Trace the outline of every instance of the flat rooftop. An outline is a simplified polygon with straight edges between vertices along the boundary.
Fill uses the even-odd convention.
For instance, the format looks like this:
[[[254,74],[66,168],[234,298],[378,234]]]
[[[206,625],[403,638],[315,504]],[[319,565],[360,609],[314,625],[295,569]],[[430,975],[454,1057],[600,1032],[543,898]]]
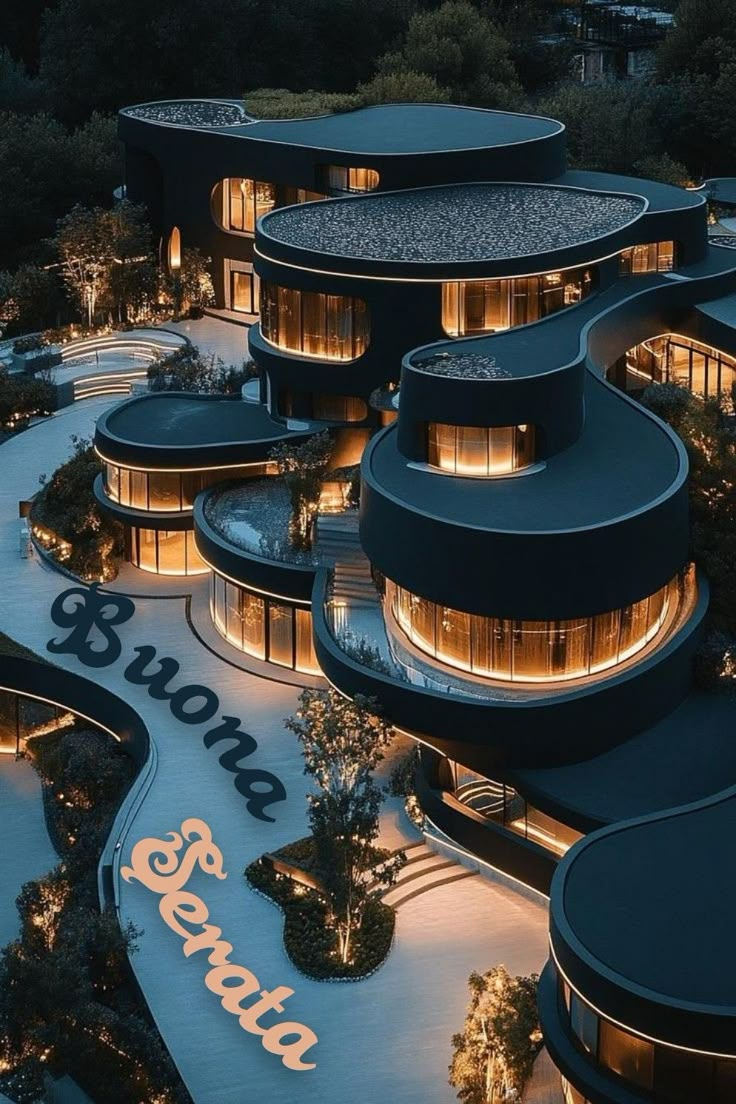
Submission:
[[[549,118],[454,105],[402,103],[370,106],[346,112],[292,119],[256,120],[247,114],[242,101],[194,98],[147,103],[124,108],[121,114],[158,124],[219,130],[245,138],[365,156],[433,153],[501,147],[552,137],[565,129],[561,123]]]
[[[175,446],[190,446],[270,439],[284,436],[286,427],[273,421],[264,406],[239,400],[211,400],[195,395],[154,393],[122,404],[107,415],[107,429],[111,434],[127,442],[168,447]]]
[[[733,938],[733,919],[736,912],[736,884],[724,853],[736,833],[736,794],[728,790],[726,796],[701,808],[672,811],[655,820],[625,824],[587,842],[574,855],[565,875],[562,908],[576,936],[599,962],[630,981],[668,999],[733,1010],[736,1006],[733,978],[736,974],[736,943]]]
[[[489,261],[536,255],[583,244],[620,230],[644,213],[646,201],[639,196],[542,185],[481,184],[443,186],[344,198],[330,202],[284,208],[266,215],[261,225],[264,235],[285,244],[329,255],[353,257],[378,261],[437,263],[463,261]]]
[[[441,104],[388,104],[362,108],[354,111],[303,119],[258,121],[248,128],[250,137],[302,146],[313,146],[334,151],[368,155],[437,152],[509,145],[550,137],[564,129],[561,123],[544,117]]]

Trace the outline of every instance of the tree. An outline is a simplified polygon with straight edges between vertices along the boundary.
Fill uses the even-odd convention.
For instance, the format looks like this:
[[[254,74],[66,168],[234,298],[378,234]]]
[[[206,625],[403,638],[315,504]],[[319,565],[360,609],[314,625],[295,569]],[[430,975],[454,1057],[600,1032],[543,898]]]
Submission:
[[[0,273],[0,313],[8,328],[6,332],[11,335],[38,331],[50,325],[57,320],[60,303],[60,289],[55,276],[47,269],[31,264],[20,265],[15,273]]]
[[[333,449],[333,442],[328,431],[324,430],[299,443],[294,443],[287,440],[272,448],[269,453],[270,458],[275,461],[289,493],[291,502],[290,537],[294,548],[307,550],[311,549],[311,528],[318,511],[321,486],[328,468]]]
[[[93,115],[85,125],[70,133],[48,113],[25,114],[0,110],[0,255],[4,266],[11,268],[25,262],[45,264],[53,258],[48,240],[54,233],[57,221],[77,203],[88,205],[109,204],[113,189],[122,179],[121,157],[114,119]]]
[[[163,289],[173,306],[177,314],[181,311],[199,311],[214,304],[214,290],[210,270],[211,258],[202,256],[198,248],[183,248],[180,267],[172,272],[166,271],[163,277]]]
[[[657,73],[660,80],[676,79],[684,75],[717,78],[721,67],[736,60],[736,28],[732,0],[681,0],[676,10],[674,25],[657,51]]]
[[[142,274],[147,288],[149,279],[148,269],[139,267],[149,262],[151,235],[146,219],[145,208],[124,200],[111,210],[98,208],[87,209],[77,205],[59,221],[54,244],[61,263],[63,279],[71,295],[91,326],[101,305],[116,313],[119,321],[127,319],[128,304],[131,299],[142,301],[138,281]],[[125,270],[121,276],[112,275],[117,269]]]
[[[124,539],[123,526],[101,509],[95,497],[93,488],[96,477],[102,472],[102,465],[89,440],[72,435],[72,456],[56,470],[47,482],[45,476],[41,477],[43,489],[34,502],[31,516],[34,526],[50,531],[55,539],[59,538],[68,545],[63,564],[83,580],[109,580],[115,577],[123,553]]]
[[[224,361],[214,354],[202,354],[197,346],[185,345],[159,357],[149,365],[148,372],[149,390],[154,391],[179,391],[215,394],[233,394],[239,391],[248,376],[249,368],[245,363],[239,368],[225,365]]]
[[[536,999],[537,975],[511,977],[501,964],[483,974],[471,973],[469,980],[471,998],[462,1032],[453,1036],[452,1043],[454,1052],[450,1068],[449,1083],[458,1090],[458,1098],[468,1104],[493,1104],[520,1099],[525,1084],[531,1073],[541,1042]]]
[[[509,43],[497,27],[481,12],[466,0],[445,0],[437,10],[417,12],[410,18],[402,46],[398,51],[385,54],[378,62],[378,74],[423,74],[433,80],[439,88],[448,90],[450,101],[485,107],[510,107],[518,100],[521,91],[513,64],[509,56]]]
[[[703,570],[709,581],[708,635],[703,645],[697,671],[700,683],[732,685],[735,676],[734,661],[736,654],[736,480],[736,435],[724,416],[722,407],[716,399],[703,400],[677,384],[654,384],[646,389],[641,396],[641,403],[672,427],[682,439],[687,450],[689,463],[689,497],[692,553],[695,563]],[[716,656],[715,649],[720,649],[720,659]]]
[[[308,795],[309,819],[313,834],[316,874],[328,898],[337,935],[340,958],[343,963],[350,961],[351,942],[360,927],[367,902],[393,883],[407,859],[403,852],[396,855],[375,846],[379,830],[379,812],[383,794],[373,781],[372,773],[384,756],[384,750],[391,739],[391,728],[379,715],[377,701],[357,694],[352,702],[332,689],[326,691],[305,690],[300,697],[300,710],[286,721],[286,727],[296,734],[302,744],[305,760],[305,772],[315,780],[318,792]]]

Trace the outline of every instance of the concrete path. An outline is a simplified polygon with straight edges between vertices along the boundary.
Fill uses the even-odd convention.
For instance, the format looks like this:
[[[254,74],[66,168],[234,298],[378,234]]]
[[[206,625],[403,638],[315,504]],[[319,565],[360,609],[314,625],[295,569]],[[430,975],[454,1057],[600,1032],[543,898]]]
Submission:
[[[387,1100],[400,1104],[449,1104],[456,1099],[447,1082],[451,1034],[461,1026],[468,998],[467,976],[501,962],[513,973],[540,971],[546,957],[546,908],[501,885],[477,877],[439,888],[405,904],[398,916],[395,946],[387,962],[372,978],[358,984],[312,983],[297,972],[284,954],[281,915],[273,905],[250,890],[241,872],[258,855],[306,834],[305,779],[296,738],[284,730],[283,718],[295,709],[299,688],[267,680],[222,662],[193,636],[186,621],[184,599],[137,598],[135,618],[119,628],[124,654],[115,665],[92,673],[68,655],[54,659],[110,688],[141,712],[160,750],[158,771],[121,850],[124,864],[136,840],[176,830],[187,816],[204,818],[223,854],[227,879],[220,881],[197,871],[187,886],[207,903],[211,918],[234,948],[230,959],[254,971],[265,989],[285,984],[294,990],[283,1017],[308,1025],[320,1039],[313,1052],[318,1068],[299,1074],[288,1070],[251,1035],[246,1034],[205,987],[202,956],[183,957],[180,938],[163,925],[157,898],[138,883],[121,883],[121,914],[145,931],[133,964],[149,1004],[196,1104],[238,1104],[255,1099],[280,1104],[337,1104],[349,1099],[364,1104]],[[89,421],[109,403],[84,403],[2,446],[3,483],[0,489],[0,628],[43,654],[48,639],[65,635],[49,621],[50,602],[70,583],[36,561],[21,561],[17,553],[17,500],[35,489],[39,470],[51,471],[64,455],[70,430],[85,432]],[[173,718],[167,703],[150,699],[145,688],[125,683],[121,672],[140,644],[154,644],[159,656],[172,656],[182,665],[175,684],[201,682],[217,690],[222,713],[237,716],[260,744],[248,764],[274,772],[286,786],[288,800],[272,808],[276,823],[253,820],[214,751],[205,749],[201,737],[207,727],[185,726]],[[414,837],[397,800],[390,801],[384,821],[384,839],[389,846]]]
[[[247,328],[206,314],[202,319],[166,323],[166,328],[183,334],[204,353],[212,353],[222,358],[226,365],[233,365],[239,368],[248,355]]]
[[[30,763],[23,759],[16,761],[14,755],[4,754],[0,756],[0,814],[3,836],[3,845],[0,849],[0,948],[19,936],[19,920],[15,902],[23,885],[42,876],[52,869],[59,861],[48,836],[44,817],[40,779]]]

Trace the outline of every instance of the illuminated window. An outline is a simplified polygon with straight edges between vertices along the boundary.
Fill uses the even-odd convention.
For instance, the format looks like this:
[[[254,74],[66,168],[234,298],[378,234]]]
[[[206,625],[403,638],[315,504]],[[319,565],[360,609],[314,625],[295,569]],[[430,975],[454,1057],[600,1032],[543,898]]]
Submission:
[[[667,334],[652,338],[628,350],[625,356],[625,387],[627,391],[641,390],[651,383],[674,382],[703,397],[732,397],[736,383],[736,358],[695,340],[681,335]],[[624,379],[617,376],[616,383],[624,387]]]
[[[462,613],[412,594],[391,582],[387,582],[387,599],[395,620],[406,635],[418,648],[445,664],[483,676],[505,681],[532,682],[557,681],[579,678],[615,667],[643,649],[678,612],[686,590],[695,585],[692,571],[675,578],[653,595],[620,610],[592,617],[555,621],[509,620]]]
[[[265,339],[280,348],[327,360],[351,360],[360,357],[367,347],[369,338],[369,318],[367,306],[361,299],[282,287],[267,281],[261,281],[260,292],[261,333]]]
[[[291,606],[288,602],[261,595],[245,587],[224,579],[213,571],[210,584],[210,609],[213,622],[221,635],[240,650],[256,658],[310,674],[321,674],[313,644],[311,610]]]
[[[190,472],[146,471],[124,468],[106,461],[104,472],[104,490],[109,499],[121,505],[147,512],[178,512],[192,508],[196,496],[204,489],[225,479],[253,477],[268,474],[273,470],[268,463],[247,465],[239,467],[217,468]]]
[[[182,576],[204,574],[209,570],[200,557],[194,541],[193,531],[165,531],[132,527],[130,531],[131,550],[130,561],[133,565],[147,572],[164,575]]]
[[[216,185],[212,194],[211,206],[215,222],[226,231],[240,233],[254,233],[257,219],[272,210],[276,204],[276,188],[274,184],[246,178],[235,177],[225,179]]]
[[[605,1019],[600,1019],[599,1062],[627,1080],[647,1089],[653,1088],[654,1047],[652,1043],[622,1030]]]
[[[675,243],[671,241],[664,241],[633,246],[619,254],[619,275],[626,276],[657,272],[669,272],[675,268],[677,261],[677,252]]]
[[[181,236],[178,227],[173,227],[169,237],[168,252],[168,266],[171,271],[175,271],[181,269]]]
[[[448,282],[442,284],[442,323],[444,331],[450,336],[465,336],[499,331],[531,323],[581,301],[592,290],[592,275],[589,269],[578,268],[562,272],[555,272],[532,276],[492,280]]]
[[[439,423],[430,423],[428,427],[428,463],[444,471],[459,475],[486,477],[507,474],[530,465],[534,460],[534,427],[529,425],[500,427],[484,427],[452,426]]]
[[[259,278],[250,265],[248,269],[240,270],[230,269],[230,308],[234,311],[250,314],[257,314],[259,309]]]
[[[374,169],[329,165],[327,169],[327,185],[330,190],[361,193],[369,192],[378,187],[380,180],[379,173]]]

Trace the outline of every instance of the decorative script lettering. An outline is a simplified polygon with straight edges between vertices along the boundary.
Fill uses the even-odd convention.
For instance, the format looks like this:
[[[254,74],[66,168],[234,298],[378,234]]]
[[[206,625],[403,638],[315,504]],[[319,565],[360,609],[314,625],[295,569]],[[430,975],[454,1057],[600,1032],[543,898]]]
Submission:
[[[280,1057],[283,1065],[292,1070],[301,1071],[315,1068],[316,1064],[303,1061],[304,1054],[319,1040],[311,1029],[297,1022],[280,1020],[266,1027],[259,1021],[267,1012],[284,1013],[283,1002],[295,993],[290,987],[278,986],[272,990],[261,989],[260,983],[252,971],[229,961],[233,946],[221,938],[222,929],[208,922],[210,912],[201,898],[185,889],[191,875],[196,868],[219,879],[226,878],[222,853],[213,842],[210,827],[201,819],[189,818],[182,823],[179,832],[169,832],[163,840],[152,837],[139,840],[132,849],[130,866],[123,866],[121,873],[126,882],[138,881],[160,897],[159,911],[166,924],[184,940],[182,951],[187,958],[199,951],[207,951],[210,968],[204,979],[207,988],[221,998],[222,1008],[237,1017],[244,1031],[260,1037],[263,1048]],[[242,1001],[257,994],[257,999],[245,1007]]]
[[[130,620],[135,614],[135,603],[126,596],[99,591],[97,583],[89,587],[77,586],[60,593],[53,602],[50,613],[55,625],[72,630],[63,640],[49,640],[46,647],[51,653],[75,655],[85,666],[98,669],[111,665],[121,657],[122,646],[114,627]],[[124,678],[130,683],[147,687],[149,696],[159,701],[167,701],[173,717],[186,725],[208,724],[218,712],[220,707],[218,695],[209,687],[199,684],[190,684],[174,688],[170,685],[181,669],[177,660],[167,656],[157,659],[155,648],[149,644],[133,648],[136,656],[123,671]],[[203,742],[208,749],[225,740],[233,744],[219,755],[219,763],[235,776],[234,786],[245,799],[248,812],[258,819],[272,822],[275,818],[265,812],[266,807],[286,799],[286,790],[281,780],[266,770],[243,767],[240,762],[258,749],[257,740],[240,729],[240,719],[222,714],[219,723],[204,733]]]

